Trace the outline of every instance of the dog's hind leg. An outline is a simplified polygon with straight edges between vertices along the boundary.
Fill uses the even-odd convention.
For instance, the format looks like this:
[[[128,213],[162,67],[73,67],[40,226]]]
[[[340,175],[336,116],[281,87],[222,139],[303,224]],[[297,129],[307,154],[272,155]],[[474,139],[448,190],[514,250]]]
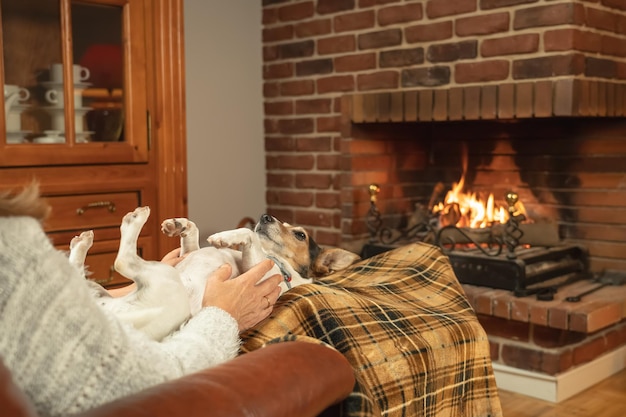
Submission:
[[[180,279],[178,271],[173,267],[161,262],[144,260],[137,253],[137,243],[139,235],[150,214],[150,207],[140,207],[125,215],[120,226],[121,235],[119,249],[114,264],[116,271],[135,282],[137,290],[124,296],[128,302],[141,308],[135,313],[127,315],[126,319],[156,340],[160,339],[182,324],[190,316],[190,307],[187,292]]]
[[[85,273],[85,261],[88,250],[92,247],[94,234],[92,230],[88,231],[82,232],[79,236],[75,236],[71,241],[69,247],[70,245],[69,259],[70,263],[82,272]]]
[[[123,218],[120,227],[121,237],[118,252],[114,264],[115,270],[124,276],[134,281],[139,285],[143,284],[136,279],[140,281],[142,270],[147,261],[143,260],[137,253],[137,244],[139,235],[150,214],[150,207],[140,207],[131,212],[126,214]]]
[[[183,256],[183,255],[199,249],[199,232],[197,226],[191,221],[185,218],[171,218],[163,221],[161,225],[161,229],[163,233],[170,237],[176,236],[180,236],[180,243],[181,251],[179,256]]]

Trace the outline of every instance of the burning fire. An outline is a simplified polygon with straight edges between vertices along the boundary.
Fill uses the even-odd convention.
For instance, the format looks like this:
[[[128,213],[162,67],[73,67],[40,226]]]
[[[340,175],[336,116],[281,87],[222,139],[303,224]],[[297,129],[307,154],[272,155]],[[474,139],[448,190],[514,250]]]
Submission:
[[[490,227],[495,223],[506,223],[510,215],[510,209],[508,204],[502,203],[496,203],[493,193],[489,194],[486,200],[482,199],[475,192],[464,192],[466,169],[467,171],[467,153],[465,153],[463,160],[463,173],[458,183],[453,183],[452,189],[448,192],[442,202],[440,202],[432,207],[433,214],[438,214],[441,227],[452,225],[459,227],[480,228]],[[526,211],[521,201],[517,201],[513,203],[512,210],[513,215],[521,214],[526,215]]]

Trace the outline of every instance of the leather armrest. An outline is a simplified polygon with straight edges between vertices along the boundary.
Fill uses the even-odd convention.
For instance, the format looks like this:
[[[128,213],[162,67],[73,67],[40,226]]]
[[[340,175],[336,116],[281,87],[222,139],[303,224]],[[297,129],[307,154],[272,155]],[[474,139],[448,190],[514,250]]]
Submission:
[[[134,395],[120,399],[80,415],[82,417],[102,417],[106,416],[127,417],[143,417],[176,416],[197,417],[204,416],[245,417],[299,417],[316,416],[328,407],[341,401],[352,391],[355,381],[353,371],[348,361],[338,352],[322,345],[304,342],[285,342],[270,345],[255,351],[241,355],[233,360],[209,369],[152,387]]]

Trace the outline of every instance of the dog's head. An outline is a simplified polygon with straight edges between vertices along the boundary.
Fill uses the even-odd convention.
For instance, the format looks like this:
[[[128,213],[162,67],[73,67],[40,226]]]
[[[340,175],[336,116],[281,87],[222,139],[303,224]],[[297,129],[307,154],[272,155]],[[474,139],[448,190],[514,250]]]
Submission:
[[[310,278],[326,276],[333,272],[342,270],[361,258],[357,255],[341,248],[322,248],[312,239],[304,228],[284,223],[269,215],[263,214],[253,230],[259,237],[266,253],[276,256],[288,262],[301,276]]]

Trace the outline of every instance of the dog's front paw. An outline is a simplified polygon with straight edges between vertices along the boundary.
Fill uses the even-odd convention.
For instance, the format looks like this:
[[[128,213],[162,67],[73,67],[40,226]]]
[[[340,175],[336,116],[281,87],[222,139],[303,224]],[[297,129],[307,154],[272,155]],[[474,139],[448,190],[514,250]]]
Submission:
[[[249,245],[251,241],[251,236],[254,232],[252,230],[245,228],[237,229],[216,233],[208,237],[207,241],[212,246],[219,248],[230,248],[237,249],[242,246]]]
[[[171,218],[163,221],[161,225],[161,231],[165,234],[170,237],[179,236],[184,237],[192,230],[196,228],[194,223],[185,218]]]

